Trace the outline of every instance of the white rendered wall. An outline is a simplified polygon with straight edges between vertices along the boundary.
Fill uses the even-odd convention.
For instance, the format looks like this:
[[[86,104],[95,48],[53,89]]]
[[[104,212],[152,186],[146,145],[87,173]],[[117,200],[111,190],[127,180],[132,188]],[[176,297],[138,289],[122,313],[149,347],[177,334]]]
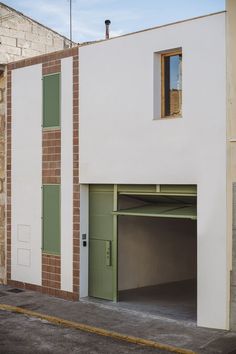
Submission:
[[[73,291],[73,61],[72,57],[61,59],[61,289],[67,291]]]
[[[225,14],[222,13],[139,33],[87,46],[80,47],[80,183],[171,184],[197,184],[198,190],[198,325],[219,328],[229,328],[229,265],[227,259],[226,210],[226,65],[225,42]],[[154,74],[154,53],[182,46],[183,56],[183,118],[168,120],[153,119],[154,99],[158,101],[160,96],[153,98]]]
[[[42,65],[36,65],[18,69],[12,71],[12,195],[11,199],[12,205],[12,225],[11,254],[11,279],[32,284],[41,285],[41,275],[42,271],[41,266],[41,211],[42,159],[42,131],[41,127],[42,121]]]

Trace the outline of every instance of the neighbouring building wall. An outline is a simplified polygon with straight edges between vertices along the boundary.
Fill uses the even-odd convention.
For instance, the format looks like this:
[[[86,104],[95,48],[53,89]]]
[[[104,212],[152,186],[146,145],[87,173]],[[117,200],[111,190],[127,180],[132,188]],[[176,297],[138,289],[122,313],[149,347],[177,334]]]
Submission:
[[[9,8],[3,4],[0,4],[0,63],[4,64],[24,58],[31,57],[41,54],[63,49],[69,47],[70,42],[67,38],[32,20],[20,13]]]
[[[5,196],[4,192],[5,188],[5,109],[6,91],[5,87],[6,79],[6,74],[4,71],[0,77],[0,282],[1,284],[1,279],[5,279],[5,258],[6,260],[5,253]]]
[[[231,328],[236,331],[236,184],[234,181],[233,186],[233,243],[232,241],[233,253],[232,251],[233,256],[231,278]]]
[[[236,50],[235,46],[236,30],[236,2],[233,0],[227,0],[227,10],[226,17],[227,21],[226,25],[227,31],[226,33],[227,37],[227,83],[228,95],[227,99],[228,105],[229,134],[228,137],[231,143],[231,148],[232,152],[231,157],[231,169],[232,177],[233,181],[236,181],[236,64],[235,66],[236,58]]]
[[[78,169],[78,48],[74,48],[14,63],[8,65],[8,100],[7,123],[7,283],[24,288],[32,289],[69,299],[77,299],[79,295],[79,192]],[[60,80],[57,84],[61,91],[58,97],[60,115],[57,124],[47,127],[42,125],[44,103],[47,98],[43,90],[42,79],[56,77]],[[59,221],[56,245],[49,239],[50,245],[44,246],[44,232],[45,218],[50,219],[52,210],[45,214],[45,197],[47,192],[60,191],[56,206],[59,211],[58,219]],[[50,232],[54,234],[54,227],[58,221],[53,219],[54,225]],[[22,91],[22,81],[25,87]],[[51,252],[48,247],[53,247]]]
[[[219,328],[229,328],[229,291],[230,263],[228,257],[226,191],[226,73],[225,12],[208,16],[113,39],[80,48],[80,133],[80,173],[80,183],[88,184],[197,184],[198,192],[198,217],[197,226],[198,260],[198,325]],[[183,55],[183,117],[178,119],[158,119],[154,114],[154,108],[160,100],[160,91],[154,80],[161,80],[159,68],[160,52],[181,47]]]
[[[230,241],[233,237],[233,243],[229,242],[229,254],[232,255],[231,260],[232,265],[231,284],[231,320],[232,328],[236,329],[236,234],[235,236],[236,228],[236,213],[235,209],[236,201],[236,128],[236,50],[235,46],[236,36],[236,2],[233,0],[226,0],[226,11],[227,9],[226,17],[227,21],[226,25],[227,47],[227,96],[228,130],[227,138],[228,148],[227,150],[228,154],[228,207],[229,218],[228,216],[228,230],[230,237]],[[233,207],[233,214],[232,211],[232,205]],[[233,235],[231,234],[233,229]],[[233,215],[233,221],[232,218],[232,213]]]

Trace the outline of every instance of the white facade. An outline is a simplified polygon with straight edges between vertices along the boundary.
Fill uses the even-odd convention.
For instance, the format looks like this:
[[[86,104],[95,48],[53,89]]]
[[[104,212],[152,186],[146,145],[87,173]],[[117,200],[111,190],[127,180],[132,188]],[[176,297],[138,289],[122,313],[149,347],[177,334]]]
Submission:
[[[42,64],[38,64],[12,70],[12,182],[12,190],[11,203],[12,207],[11,240],[11,280],[42,286],[42,184],[42,160],[43,154],[42,143],[42,109],[43,105],[42,88]],[[61,58],[61,113],[60,117],[61,123],[61,213],[60,217],[61,223],[60,227],[61,253],[61,290],[73,293],[73,57]],[[22,90],[22,82],[24,87]]]
[[[11,257],[12,279],[37,285],[41,285],[41,264],[42,260],[41,253],[42,242],[41,229],[41,218],[42,214],[41,209],[42,202],[41,198],[42,174],[42,133],[41,129],[42,117],[42,64],[15,70],[12,77],[12,166],[12,204]],[[22,89],[22,83],[24,83],[24,89]]]
[[[230,265],[226,255],[228,251],[226,201],[226,59],[225,12],[204,17],[145,31],[86,46],[80,47],[80,184],[197,184],[198,192],[198,220],[197,224],[198,254],[198,325],[202,326],[227,329],[229,325],[229,285]],[[182,47],[183,59],[183,117],[174,119],[161,119],[158,115],[161,94],[158,83],[161,79],[160,70],[160,52]]]

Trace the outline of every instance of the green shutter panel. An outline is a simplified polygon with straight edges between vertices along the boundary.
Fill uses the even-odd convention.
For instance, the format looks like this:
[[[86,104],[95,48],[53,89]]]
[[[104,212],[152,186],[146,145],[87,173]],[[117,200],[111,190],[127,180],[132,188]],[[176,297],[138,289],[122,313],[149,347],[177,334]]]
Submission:
[[[47,128],[48,127],[56,127],[60,126],[60,73],[49,75],[43,77],[43,127]]]
[[[43,250],[45,253],[60,254],[60,185],[44,185],[43,188]]]

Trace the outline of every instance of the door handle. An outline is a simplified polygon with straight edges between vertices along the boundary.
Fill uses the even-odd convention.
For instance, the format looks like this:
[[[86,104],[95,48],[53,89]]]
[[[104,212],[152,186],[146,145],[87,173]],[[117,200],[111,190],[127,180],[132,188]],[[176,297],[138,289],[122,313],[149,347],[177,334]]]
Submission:
[[[111,266],[111,241],[105,241],[105,254],[106,262],[106,266]]]

